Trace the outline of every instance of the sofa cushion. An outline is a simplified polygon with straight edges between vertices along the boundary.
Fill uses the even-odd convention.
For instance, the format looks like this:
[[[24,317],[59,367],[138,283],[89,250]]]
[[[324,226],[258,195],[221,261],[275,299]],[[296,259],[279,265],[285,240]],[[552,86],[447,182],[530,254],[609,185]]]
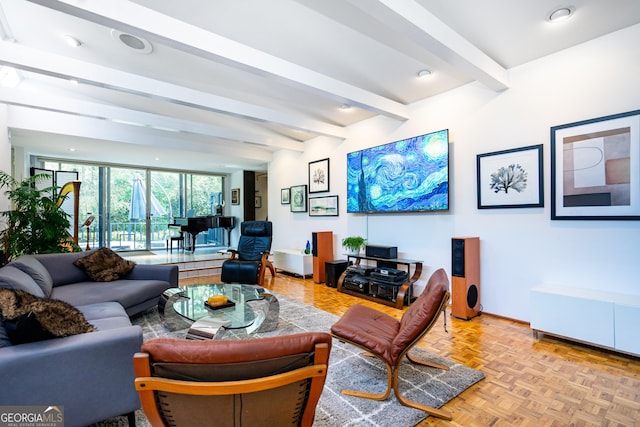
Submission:
[[[82,268],[77,267],[72,263],[76,260],[85,256],[93,251],[87,252],[56,253],[50,254],[41,254],[35,255],[36,259],[47,269],[51,276],[53,281],[53,287],[64,285],[77,282],[90,280]]]
[[[94,327],[86,321],[83,315],[78,309],[63,301],[41,298],[20,290],[8,289],[0,289],[0,310],[9,339],[14,344],[30,342],[57,337],[61,337],[95,331]]]
[[[34,255],[23,255],[12,262],[11,265],[30,275],[42,290],[45,296],[49,296],[51,293],[53,282],[52,278],[48,271],[41,262],[38,261]]]
[[[92,280],[100,282],[107,282],[116,280],[127,274],[135,267],[135,263],[124,259],[109,248],[104,247],[99,249],[91,254],[74,261],[74,265],[84,269],[87,274]]]
[[[0,268],[0,288],[5,288],[22,290],[38,297],[45,297],[44,293],[40,287],[30,275],[9,264],[9,265]]]
[[[80,282],[59,287],[53,289],[52,297],[58,299],[65,301],[75,306],[85,305],[108,301],[116,302],[128,309],[151,299],[157,301],[162,292],[168,288],[167,282],[159,280],[131,280],[121,279],[109,283],[91,282]]]
[[[131,322],[127,313],[123,307],[118,303],[114,302],[102,302],[93,304],[77,306],[77,309],[84,315],[85,319],[89,322],[99,331],[132,326]]]

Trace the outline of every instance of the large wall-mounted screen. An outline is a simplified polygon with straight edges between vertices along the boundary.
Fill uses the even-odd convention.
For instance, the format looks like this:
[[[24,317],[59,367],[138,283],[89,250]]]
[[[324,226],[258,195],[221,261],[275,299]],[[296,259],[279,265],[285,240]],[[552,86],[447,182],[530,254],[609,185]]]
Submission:
[[[380,213],[403,212],[444,211],[449,210],[449,147],[448,130],[439,131],[357,151],[347,154],[347,213]]]

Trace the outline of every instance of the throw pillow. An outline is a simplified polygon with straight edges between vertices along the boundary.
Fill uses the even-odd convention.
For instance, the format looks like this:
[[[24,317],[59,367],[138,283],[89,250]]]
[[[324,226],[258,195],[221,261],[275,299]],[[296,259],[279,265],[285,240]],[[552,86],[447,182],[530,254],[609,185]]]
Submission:
[[[42,290],[45,296],[50,296],[53,285],[53,281],[51,276],[47,269],[32,255],[22,255],[12,262],[11,265],[31,276]]]
[[[7,335],[12,344],[16,345],[33,342],[47,340],[55,337],[55,336],[43,328],[33,313],[29,312],[18,316],[13,319],[5,321],[5,327]]]
[[[37,297],[21,290],[5,289],[0,289],[0,311],[9,340],[14,344],[19,344],[57,337],[61,337],[95,331],[94,327],[88,323],[81,312],[71,305],[63,301]]]
[[[135,267],[135,263],[124,259],[110,249],[105,247],[97,250],[89,255],[74,261],[74,265],[83,269],[92,280],[102,282],[107,282],[116,280],[130,272]]]

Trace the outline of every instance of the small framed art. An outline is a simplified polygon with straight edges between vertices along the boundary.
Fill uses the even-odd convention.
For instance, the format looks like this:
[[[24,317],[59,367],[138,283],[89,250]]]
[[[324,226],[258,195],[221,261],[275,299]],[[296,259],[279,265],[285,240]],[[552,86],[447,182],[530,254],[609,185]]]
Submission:
[[[505,150],[477,155],[477,209],[513,208],[544,207],[543,166],[542,144],[525,147]]]
[[[231,190],[231,204],[234,205],[239,205],[240,203],[240,189],[238,188],[236,188]]]
[[[281,190],[281,204],[286,205],[286,204],[290,204],[290,188],[284,188],[282,189]]]
[[[338,195],[333,196],[309,197],[309,216],[339,216],[338,205]]]
[[[307,185],[299,185],[290,187],[290,200],[291,198],[290,207],[290,212],[307,212]]]
[[[329,191],[329,158],[324,159],[312,162],[309,162],[309,193],[325,192]]]

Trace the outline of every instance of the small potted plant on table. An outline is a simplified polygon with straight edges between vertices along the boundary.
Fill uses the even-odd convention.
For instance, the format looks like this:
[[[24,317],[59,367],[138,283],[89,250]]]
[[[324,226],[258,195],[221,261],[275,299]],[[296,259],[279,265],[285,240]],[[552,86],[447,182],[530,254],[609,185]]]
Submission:
[[[360,249],[366,244],[366,240],[362,237],[358,236],[350,236],[342,239],[342,245],[347,251],[348,255],[359,255]]]

